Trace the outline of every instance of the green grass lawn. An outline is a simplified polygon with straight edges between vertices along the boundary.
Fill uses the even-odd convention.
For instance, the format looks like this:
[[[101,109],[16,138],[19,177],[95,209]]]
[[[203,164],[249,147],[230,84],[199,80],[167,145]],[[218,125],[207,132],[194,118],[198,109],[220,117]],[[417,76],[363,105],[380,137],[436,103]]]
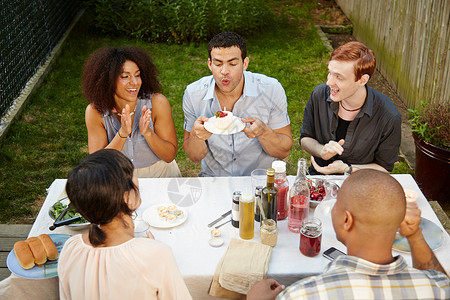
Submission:
[[[207,64],[207,44],[168,45],[139,42],[125,38],[104,36],[92,30],[93,25],[87,16],[83,16],[69,36],[47,77],[28,103],[19,119],[15,122],[0,144],[0,223],[33,223],[36,216],[46,196],[46,190],[55,178],[66,178],[69,170],[88,154],[86,128],[84,122],[84,112],[87,102],[82,96],[81,85],[82,68],[89,54],[99,47],[107,46],[137,45],[144,48],[150,53],[159,69],[163,92],[171,103],[178,139],[179,150],[176,159],[183,176],[197,176],[201,165],[192,163],[187,157],[182,148],[184,118],[182,108],[182,96],[186,85],[210,73]],[[287,160],[288,174],[295,175],[298,157],[310,157],[301,150],[298,142],[304,107],[313,88],[326,80],[328,53],[314,28],[309,12],[316,5],[308,0],[302,1],[272,1],[281,17],[278,25],[274,24],[269,31],[246,38],[250,61],[248,70],[277,78],[286,90],[294,145]],[[393,172],[406,173],[410,172],[401,162]]]

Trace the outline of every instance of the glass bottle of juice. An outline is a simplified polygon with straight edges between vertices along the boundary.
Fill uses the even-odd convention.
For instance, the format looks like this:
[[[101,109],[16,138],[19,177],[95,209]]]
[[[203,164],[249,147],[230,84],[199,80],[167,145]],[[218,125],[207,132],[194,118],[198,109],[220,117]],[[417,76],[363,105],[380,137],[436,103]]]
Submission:
[[[265,215],[267,219],[273,219],[276,223],[277,219],[277,196],[278,192],[274,186],[274,182],[275,170],[272,168],[267,168],[267,185],[262,191],[261,195],[262,205]]]
[[[309,187],[307,182],[306,173],[307,170],[306,161],[303,157],[298,160],[298,165],[297,176],[293,185],[290,191],[288,225],[289,230],[296,233],[299,233],[303,220],[309,216],[309,206],[310,194]]]
[[[288,205],[287,200],[289,188],[289,184],[286,175],[286,164],[284,161],[279,160],[272,162],[272,168],[275,170],[274,185],[278,192],[277,203],[277,219],[280,220],[286,219],[288,215]]]

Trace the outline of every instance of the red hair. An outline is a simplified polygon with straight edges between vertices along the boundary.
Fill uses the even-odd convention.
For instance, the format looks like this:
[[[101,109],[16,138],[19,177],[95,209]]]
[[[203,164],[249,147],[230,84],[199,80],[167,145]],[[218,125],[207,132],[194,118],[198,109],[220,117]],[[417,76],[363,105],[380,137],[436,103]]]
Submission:
[[[354,65],[355,81],[359,80],[364,74],[368,74],[371,77],[375,70],[376,64],[376,60],[373,51],[368,48],[363,44],[359,42],[352,41],[345,44],[339,47],[332,52],[330,60],[349,62],[355,61]]]

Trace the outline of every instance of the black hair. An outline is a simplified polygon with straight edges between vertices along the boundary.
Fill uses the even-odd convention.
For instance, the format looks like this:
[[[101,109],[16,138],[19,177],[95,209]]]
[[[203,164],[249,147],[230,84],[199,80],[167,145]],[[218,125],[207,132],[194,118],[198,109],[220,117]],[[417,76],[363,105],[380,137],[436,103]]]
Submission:
[[[133,62],[138,66],[142,80],[142,84],[138,94],[138,98],[142,98],[152,93],[160,93],[162,89],[158,79],[158,71],[151,58],[144,49],[137,47],[126,46],[122,47],[102,47],[93,52],[89,57],[84,67],[84,71],[82,77],[83,93],[86,99],[102,114],[109,112],[114,108],[115,104],[114,95],[116,88],[116,82],[123,70],[124,63],[128,60]]]
[[[128,206],[124,199],[124,193],[133,190],[138,192],[138,189],[132,181],[134,168],[132,163],[127,157],[117,150],[109,149],[103,149],[89,155],[78,164],[69,174],[66,186],[66,191],[73,207],[87,220],[91,223],[89,234],[89,239],[92,245],[97,246],[104,243],[106,236],[99,226],[110,222],[120,213],[131,215],[133,212]]]
[[[208,53],[210,60],[211,58],[211,52],[213,48],[227,48],[235,46],[239,48],[241,51],[241,56],[243,61],[247,56],[246,42],[245,41],[239,34],[232,32],[222,32],[213,37],[210,41],[208,47]]]

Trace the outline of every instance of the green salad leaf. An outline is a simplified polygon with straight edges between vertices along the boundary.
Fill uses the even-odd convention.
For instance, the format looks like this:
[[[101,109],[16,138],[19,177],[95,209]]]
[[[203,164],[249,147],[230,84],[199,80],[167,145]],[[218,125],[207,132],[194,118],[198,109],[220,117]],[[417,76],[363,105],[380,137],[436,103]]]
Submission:
[[[50,210],[54,219],[56,220],[59,215],[66,209],[67,205],[64,204],[59,201],[58,200],[50,209]],[[81,216],[81,214],[76,211],[73,207],[70,207],[69,209],[62,219],[62,220],[66,220],[77,216]],[[82,217],[79,221],[72,222],[74,224],[88,223],[88,221]]]

